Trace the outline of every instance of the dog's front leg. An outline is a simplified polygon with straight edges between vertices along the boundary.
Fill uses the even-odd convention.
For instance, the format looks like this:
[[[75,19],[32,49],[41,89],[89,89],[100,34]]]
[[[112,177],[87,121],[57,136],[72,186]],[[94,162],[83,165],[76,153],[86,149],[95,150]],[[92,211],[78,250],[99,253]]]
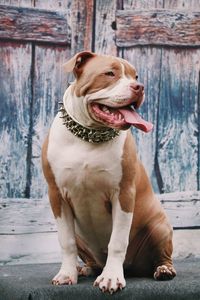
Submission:
[[[133,214],[132,212],[124,212],[121,207],[118,199],[114,199],[112,205],[112,209],[113,227],[111,236],[110,241],[108,247],[108,254],[106,264],[100,276],[99,275],[94,283],[94,285],[99,287],[103,292],[108,291],[112,293],[120,289],[124,288],[126,284],[124,276],[123,265],[125,258],[126,253],[129,239],[129,235],[132,222]]]
[[[73,284],[77,283],[77,279],[78,275],[77,272],[77,249],[75,239],[74,224],[74,220],[72,212],[70,207],[68,203],[62,200],[61,207],[61,216],[56,218],[58,233],[58,237],[61,248],[62,254],[62,264],[60,270],[57,275],[53,278],[52,282],[54,285],[69,284]]]

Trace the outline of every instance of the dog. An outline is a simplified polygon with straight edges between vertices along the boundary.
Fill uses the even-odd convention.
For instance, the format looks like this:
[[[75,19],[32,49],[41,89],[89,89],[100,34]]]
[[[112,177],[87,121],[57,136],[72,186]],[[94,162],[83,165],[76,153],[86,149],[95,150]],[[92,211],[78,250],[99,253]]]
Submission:
[[[85,275],[96,274],[94,285],[99,287],[101,291],[113,293],[124,288],[126,284],[124,274],[132,276],[151,276],[158,280],[165,280],[172,279],[176,274],[172,261],[172,228],[160,203],[154,194],[144,168],[137,156],[135,143],[129,127],[134,126],[145,132],[152,130],[153,124],[142,119],[136,111],[144,101],[144,86],[137,79],[137,73],[134,67],[126,60],[112,56],[100,55],[87,51],[82,51],[71,58],[64,66],[66,72],[74,72],[75,80],[66,90],[61,108],[55,118],[42,149],[42,162],[44,175],[48,184],[48,192],[51,205],[57,223],[58,237],[62,252],[62,264],[59,272],[52,280],[53,285],[76,284],[78,279],[78,275]],[[86,265],[80,267],[77,263],[78,255]]]

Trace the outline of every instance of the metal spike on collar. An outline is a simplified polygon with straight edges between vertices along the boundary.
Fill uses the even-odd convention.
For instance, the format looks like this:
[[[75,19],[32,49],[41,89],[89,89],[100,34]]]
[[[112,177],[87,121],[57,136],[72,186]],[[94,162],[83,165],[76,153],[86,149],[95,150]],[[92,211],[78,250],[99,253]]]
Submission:
[[[111,128],[101,129],[90,129],[81,125],[72,119],[67,113],[62,102],[58,102],[61,106],[59,110],[60,116],[63,120],[63,125],[65,125],[67,129],[77,137],[81,139],[90,143],[94,143],[94,144],[106,142],[111,140],[118,136],[119,136],[119,131]]]

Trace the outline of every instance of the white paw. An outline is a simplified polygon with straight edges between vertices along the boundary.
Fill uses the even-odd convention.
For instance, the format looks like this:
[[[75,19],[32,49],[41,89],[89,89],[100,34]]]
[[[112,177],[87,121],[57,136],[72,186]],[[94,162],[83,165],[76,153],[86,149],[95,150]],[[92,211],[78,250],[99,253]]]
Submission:
[[[64,284],[69,285],[76,284],[77,282],[77,270],[69,272],[70,271],[66,271],[62,269],[58,272],[58,273],[52,280],[52,284],[55,285],[66,285]]]
[[[120,272],[118,269],[118,271],[113,269],[113,271],[104,269],[100,276],[98,276],[94,283],[94,286],[99,286],[99,287],[102,292],[106,292],[107,291],[111,294],[112,294],[118,290],[122,290],[126,285],[126,282],[123,273],[123,268]]]

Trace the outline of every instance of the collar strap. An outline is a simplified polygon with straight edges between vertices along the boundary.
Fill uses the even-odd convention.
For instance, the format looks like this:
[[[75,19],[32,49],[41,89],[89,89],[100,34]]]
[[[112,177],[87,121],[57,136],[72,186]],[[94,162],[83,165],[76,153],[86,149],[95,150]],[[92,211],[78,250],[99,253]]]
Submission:
[[[63,103],[58,103],[61,104],[59,111],[62,115],[59,117],[63,119],[63,123],[70,132],[79,138],[85,141],[92,143],[101,143],[109,141],[113,139],[117,136],[119,136],[119,131],[111,128],[93,129],[88,128],[81,125],[72,119],[68,114],[65,109]]]

